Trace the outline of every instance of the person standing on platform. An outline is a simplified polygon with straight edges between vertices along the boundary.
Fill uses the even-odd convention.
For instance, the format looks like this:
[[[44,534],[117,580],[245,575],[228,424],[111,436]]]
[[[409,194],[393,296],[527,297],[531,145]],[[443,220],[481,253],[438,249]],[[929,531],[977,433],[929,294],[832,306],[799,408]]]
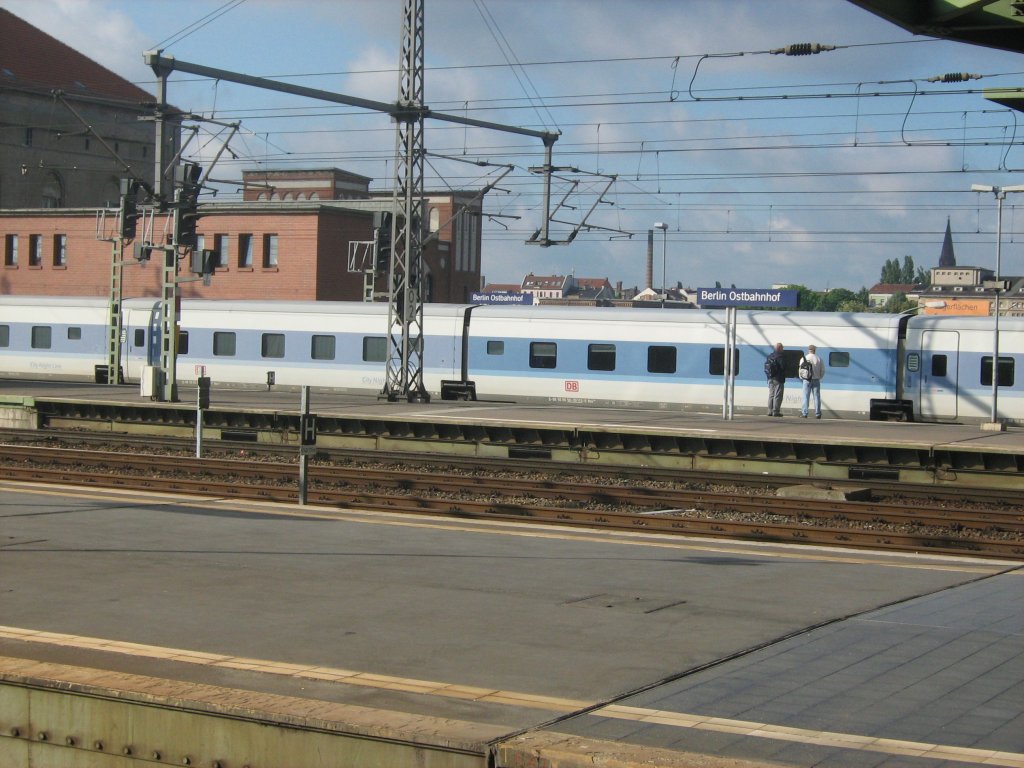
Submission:
[[[813,394],[815,410],[815,418],[821,419],[821,401],[820,382],[824,375],[823,361],[816,353],[816,345],[808,345],[807,352],[801,360],[799,374],[803,384],[802,417],[807,419],[810,399]]]
[[[785,368],[783,356],[783,343],[776,343],[773,351],[766,359],[764,368],[768,383],[768,416],[782,417],[781,409],[785,382]]]

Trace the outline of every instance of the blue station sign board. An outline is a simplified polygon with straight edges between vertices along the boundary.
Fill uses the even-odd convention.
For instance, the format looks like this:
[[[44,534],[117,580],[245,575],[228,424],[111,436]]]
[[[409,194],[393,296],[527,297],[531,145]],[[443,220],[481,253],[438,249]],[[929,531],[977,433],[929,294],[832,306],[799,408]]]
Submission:
[[[749,307],[772,308],[795,308],[798,304],[799,291],[792,289],[745,288],[698,288],[696,304],[701,307]]]
[[[483,292],[472,292],[470,303],[477,304],[504,305],[533,305],[533,293]]]

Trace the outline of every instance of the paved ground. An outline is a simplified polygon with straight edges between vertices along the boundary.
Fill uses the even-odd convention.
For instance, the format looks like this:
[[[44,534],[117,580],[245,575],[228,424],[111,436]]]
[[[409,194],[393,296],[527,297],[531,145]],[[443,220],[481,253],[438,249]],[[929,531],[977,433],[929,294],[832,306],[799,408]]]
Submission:
[[[4,483],[0,495],[0,654],[334,702],[476,723],[496,732],[559,740],[584,753],[577,740],[609,739],[643,753],[656,748],[804,765],[934,765],[938,761],[981,762],[984,749],[991,764],[1024,766],[1024,609],[1024,576],[1011,564],[718,542],[446,520],[415,519],[232,501],[36,489]],[[940,748],[970,748],[953,757]]]

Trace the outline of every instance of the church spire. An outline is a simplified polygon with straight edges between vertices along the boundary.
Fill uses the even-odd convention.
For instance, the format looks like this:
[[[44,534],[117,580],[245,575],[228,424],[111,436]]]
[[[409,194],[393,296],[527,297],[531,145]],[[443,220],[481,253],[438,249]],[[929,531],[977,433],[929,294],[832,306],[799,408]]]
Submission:
[[[947,217],[947,225],[939,260],[938,267],[943,268],[955,267],[956,265],[952,241],[949,217]]]

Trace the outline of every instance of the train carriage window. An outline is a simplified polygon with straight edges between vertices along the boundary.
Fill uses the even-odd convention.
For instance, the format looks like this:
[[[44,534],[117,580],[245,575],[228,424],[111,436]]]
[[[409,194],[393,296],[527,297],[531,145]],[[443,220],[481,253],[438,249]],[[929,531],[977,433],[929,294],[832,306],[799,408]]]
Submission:
[[[213,341],[213,354],[216,356],[235,356],[236,352],[236,334],[233,332],[214,332]]]
[[[362,358],[364,362],[383,362],[386,360],[387,348],[387,341],[386,337],[363,337],[363,347]]]
[[[722,347],[714,347],[709,350],[709,375],[725,376],[725,349]],[[733,360],[733,372],[735,376],[739,374],[740,357],[738,349],[734,349]]]
[[[504,341],[498,340],[488,340],[487,343],[486,350],[488,355],[493,355],[497,356],[504,355]]]
[[[81,340],[82,336],[82,332],[81,327],[69,327],[67,330],[67,336],[68,340]]]
[[[1000,356],[998,364],[998,377],[997,386],[1002,387],[1013,387],[1015,379],[1015,360],[1011,357],[1004,357]],[[980,383],[985,386],[992,386],[992,355],[988,356],[983,356],[981,362],[981,376]]]
[[[948,363],[946,355],[936,354],[931,357],[931,376],[936,377],[946,377]],[[991,359],[989,363],[991,366]]]
[[[531,368],[554,369],[557,364],[557,344],[552,342],[530,342],[530,350],[529,365]]]
[[[184,356],[189,354],[189,332],[186,330],[179,330],[178,337],[177,354]]]
[[[10,327],[7,325],[0,325],[0,347],[9,347],[10,343]]]
[[[311,359],[316,360],[334,360],[336,356],[336,338],[332,335],[313,335],[311,343]]]
[[[786,378],[798,378],[800,361],[804,358],[804,352],[799,349],[792,350],[783,350],[783,359]]]
[[[145,329],[137,328],[139,329],[135,329],[133,336],[133,347],[145,347]]]
[[[52,342],[52,329],[48,326],[33,326],[31,332],[31,348],[36,349],[50,349]]]
[[[848,352],[838,351],[833,351],[829,353],[828,360],[828,366],[832,368],[849,367],[850,363],[850,356]]]
[[[285,354],[285,338],[284,334],[274,333],[262,333],[261,350],[261,354],[263,358],[284,358]]]
[[[653,346],[648,346],[647,372],[654,373],[674,374],[677,369],[677,349],[673,346]]]
[[[598,343],[588,345],[588,370],[609,371],[614,371],[616,363],[616,350],[615,345]]]

